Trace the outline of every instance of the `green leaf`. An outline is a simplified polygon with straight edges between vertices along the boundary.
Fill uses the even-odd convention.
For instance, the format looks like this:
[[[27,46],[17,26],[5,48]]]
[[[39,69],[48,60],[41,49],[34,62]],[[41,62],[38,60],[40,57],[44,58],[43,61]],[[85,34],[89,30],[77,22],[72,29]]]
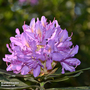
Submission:
[[[67,76],[74,74],[72,75],[77,74],[77,76],[81,74],[83,71],[88,70],[90,69],[90,67],[88,68],[87,68],[75,71],[76,72],[70,72],[63,74],[59,73],[59,70],[61,73],[61,68],[58,69],[55,74],[46,75],[45,78],[45,80],[50,78],[61,77],[59,76],[64,76],[69,75]],[[79,74],[79,72],[80,72],[80,73]]]
[[[24,80],[28,80],[32,82],[39,83],[38,81],[33,78],[35,77],[26,77],[28,78],[24,78]]]
[[[57,82],[64,81],[69,79],[66,75],[65,77],[56,79],[50,80],[48,80],[44,83],[51,82]]]
[[[7,81],[9,81],[8,77],[5,76],[7,75],[4,75],[0,74],[0,82]]]
[[[81,72],[74,74],[76,75],[67,76],[70,77],[76,77],[80,75],[82,72],[83,74],[83,71],[79,71]]]
[[[7,77],[30,77],[32,75],[30,74],[25,75],[17,74],[16,74],[12,72],[0,69],[0,74],[5,74],[9,76]]]
[[[83,71],[79,71],[81,72],[76,72],[73,74],[71,74],[71,73],[67,75],[63,74],[61,74],[58,76],[59,75],[53,76],[53,75],[49,77],[49,76],[45,78],[47,79],[46,83],[49,82],[58,82],[68,80],[70,78],[79,76]]]
[[[4,90],[2,89],[7,90],[19,90],[17,89],[21,90],[25,89],[34,90],[31,88],[39,88],[36,90],[40,89],[40,87],[36,85],[31,85],[29,86],[23,86],[11,87],[0,87],[0,90]]]
[[[1,81],[1,84],[0,89],[21,89],[30,87],[32,86],[29,86],[25,83],[21,81],[20,80],[15,78],[11,78],[11,79],[8,80],[10,81],[4,81],[6,80]]]
[[[52,88],[46,90],[90,90],[90,86],[85,86],[81,87],[72,87],[60,88]]]
[[[13,72],[8,72],[5,70],[0,69],[0,74],[5,74],[10,76],[11,77],[18,77],[16,76],[21,77],[24,75],[17,74],[11,73]]]

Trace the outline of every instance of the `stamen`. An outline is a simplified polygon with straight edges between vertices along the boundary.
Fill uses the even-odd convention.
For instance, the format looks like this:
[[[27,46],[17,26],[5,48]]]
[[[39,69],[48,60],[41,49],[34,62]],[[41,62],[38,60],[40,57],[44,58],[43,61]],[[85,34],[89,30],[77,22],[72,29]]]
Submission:
[[[25,24],[25,20],[24,23],[24,31],[26,29]]]
[[[6,62],[7,67],[8,66],[8,62]]]

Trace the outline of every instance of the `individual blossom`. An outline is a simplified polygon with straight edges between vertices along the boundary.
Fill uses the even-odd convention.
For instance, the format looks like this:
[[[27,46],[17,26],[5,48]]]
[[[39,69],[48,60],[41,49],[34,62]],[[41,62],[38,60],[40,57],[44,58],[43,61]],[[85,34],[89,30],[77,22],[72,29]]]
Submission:
[[[20,32],[18,28],[16,29],[16,33],[15,37],[10,37],[10,39],[11,43],[6,45],[8,49],[11,54],[6,54],[4,59],[3,57],[3,61],[5,61],[7,65],[7,71],[12,71],[17,74],[17,73],[21,73],[22,75],[31,74],[33,74],[35,78],[36,77],[40,75],[42,76],[42,75],[50,73],[53,69],[57,63],[58,61],[61,64],[62,68],[62,74],[66,73],[65,72],[65,70],[72,72],[76,70],[74,69],[81,63],[77,58],[73,58],[78,52],[79,47],[77,44],[74,48],[72,41],[71,42],[72,33],[71,36],[68,36],[68,33],[66,29],[62,30],[59,25],[57,20],[53,20],[53,22],[50,21],[48,24],[46,17],[45,19],[45,16],[42,16],[40,21],[38,17],[36,22],[35,23],[35,18],[32,19],[30,23],[30,25],[26,25],[24,21],[24,25],[22,26],[23,30],[23,31],[20,35]]]

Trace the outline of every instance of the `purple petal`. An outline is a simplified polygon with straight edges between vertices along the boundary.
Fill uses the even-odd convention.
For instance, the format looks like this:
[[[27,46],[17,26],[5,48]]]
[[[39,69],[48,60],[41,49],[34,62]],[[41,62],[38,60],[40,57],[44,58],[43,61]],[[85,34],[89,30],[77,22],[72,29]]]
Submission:
[[[15,71],[15,70],[12,72],[16,74],[20,73],[20,71]]]
[[[17,71],[21,70],[21,65],[16,65],[16,69]]]
[[[54,45],[55,41],[53,40],[49,40],[48,42],[48,46],[49,44],[52,48]]]
[[[30,29],[28,25],[24,24],[22,27],[24,31],[29,31],[30,33]]]
[[[18,28],[17,28],[15,32],[18,34],[16,35],[20,35],[20,32]]]
[[[56,47],[66,47],[64,48],[70,47],[73,43],[70,41],[64,41],[66,42],[62,42]]]
[[[36,24],[36,30],[37,36],[38,34],[40,38],[41,37],[43,33],[43,30],[41,26],[39,25],[42,23],[39,22],[37,23]]]
[[[12,66],[14,65],[10,64],[7,68],[6,70],[8,71],[12,71]]]
[[[14,45],[22,46],[22,43],[19,41],[20,40],[14,37],[10,37],[10,41],[14,43],[16,44]]]
[[[34,32],[35,24],[35,18],[32,18],[31,22],[30,23],[30,27],[32,34]]]
[[[21,65],[10,64],[7,69],[8,70],[15,70],[19,71],[21,69]]]
[[[61,61],[64,57],[62,54],[58,53],[53,53],[52,56],[52,60],[57,61]]]
[[[52,68],[52,64],[51,66],[52,61],[51,60],[47,60],[46,63],[47,70],[51,70]]]
[[[45,27],[46,21],[46,20],[45,16],[42,16],[41,18],[41,22],[44,27]]]
[[[21,71],[21,74],[24,75],[29,74],[27,73],[31,70],[26,66],[24,66]]]
[[[70,56],[72,57],[76,54],[78,53],[79,46],[77,44],[75,47],[71,49]]]
[[[74,65],[76,66],[80,65],[81,62],[76,58],[70,58],[68,59],[67,59],[64,61],[70,65]]]
[[[75,71],[75,68],[74,67],[67,64],[63,62],[61,62],[62,68],[71,72]],[[64,71],[61,72],[64,73]]]
[[[50,29],[46,31],[45,38],[46,39],[50,38],[51,36],[54,32],[54,30]]]
[[[40,66],[38,65],[33,71],[34,77],[37,77],[40,73]]]
[[[4,59],[3,57],[3,61],[10,62],[12,61],[10,60],[14,60],[18,57],[13,55],[15,54],[10,55],[6,54],[5,57]]]
[[[60,42],[62,42],[66,40],[68,38],[68,34],[67,30],[62,30],[62,31],[59,36],[60,40]]]
[[[56,27],[60,27],[60,25],[59,25],[57,20],[55,20],[56,24]]]
[[[9,46],[9,44],[6,44],[6,48],[7,47],[9,52],[12,53],[13,52]]]
[[[29,32],[25,32],[27,35],[31,40],[35,40],[36,42],[34,35],[34,33]]]
[[[57,43],[58,39],[58,37],[60,36],[58,36],[61,30],[61,28],[57,28],[54,32],[51,37],[51,39],[56,41]]]
[[[22,41],[22,45],[27,45],[25,46],[29,47],[29,42],[27,41],[29,41],[27,36],[26,33],[22,33],[21,37]]]

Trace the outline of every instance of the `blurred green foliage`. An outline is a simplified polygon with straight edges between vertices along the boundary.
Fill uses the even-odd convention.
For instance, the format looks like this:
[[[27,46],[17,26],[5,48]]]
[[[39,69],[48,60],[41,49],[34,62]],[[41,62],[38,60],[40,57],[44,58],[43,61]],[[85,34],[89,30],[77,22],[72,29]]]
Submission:
[[[52,22],[54,18],[58,21],[62,29],[64,29],[66,28],[69,33],[70,36],[72,31],[73,32],[72,41],[74,45],[78,44],[80,48],[78,53],[75,57],[79,59],[81,61],[81,65],[79,66],[78,66],[77,70],[85,68],[90,67],[90,0],[39,0],[39,2],[37,5],[33,6],[29,5],[31,4],[21,6],[18,2],[18,0],[0,0],[0,68],[5,70],[6,66],[5,62],[2,61],[2,58],[6,55],[4,54],[9,53],[6,47],[6,44],[11,42],[9,40],[9,39],[11,36],[15,36],[15,29],[18,28],[19,28],[22,33],[23,29],[22,31],[22,26],[24,23],[24,21],[29,25],[31,19],[34,18],[41,18],[42,14],[43,15],[47,18],[48,23],[50,19]],[[53,86],[56,87],[75,86],[79,86],[88,85],[86,86],[90,85],[90,70],[89,70],[87,71],[86,71],[78,77],[76,78],[72,78],[69,80],[65,82],[61,82],[57,84],[58,83],[53,83]],[[52,86],[51,82],[50,84],[49,82],[47,86],[48,87]]]

